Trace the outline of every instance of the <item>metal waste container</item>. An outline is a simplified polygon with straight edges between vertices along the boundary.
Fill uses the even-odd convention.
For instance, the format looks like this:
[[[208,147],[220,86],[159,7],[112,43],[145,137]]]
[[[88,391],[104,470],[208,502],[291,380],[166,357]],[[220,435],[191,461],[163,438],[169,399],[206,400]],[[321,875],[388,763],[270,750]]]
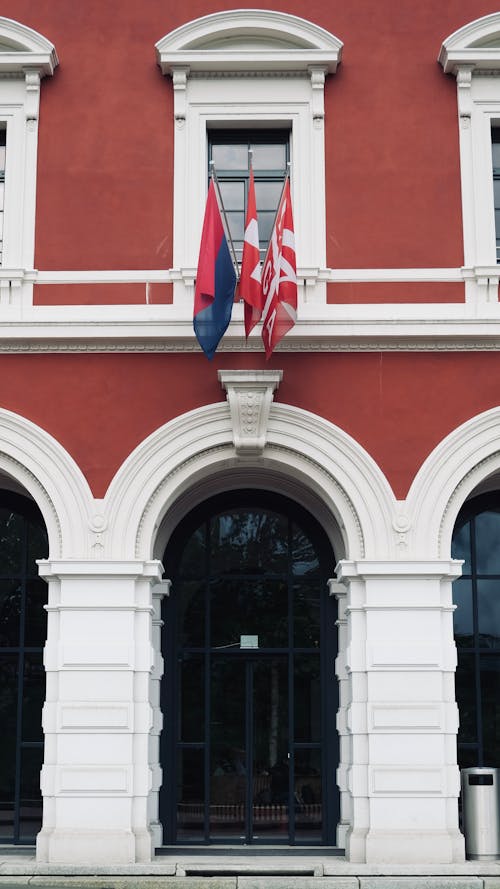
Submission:
[[[466,858],[476,860],[488,860],[500,858],[500,769],[496,768],[476,767],[461,770],[462,807],[463,813],[463,830],[465,837]]]

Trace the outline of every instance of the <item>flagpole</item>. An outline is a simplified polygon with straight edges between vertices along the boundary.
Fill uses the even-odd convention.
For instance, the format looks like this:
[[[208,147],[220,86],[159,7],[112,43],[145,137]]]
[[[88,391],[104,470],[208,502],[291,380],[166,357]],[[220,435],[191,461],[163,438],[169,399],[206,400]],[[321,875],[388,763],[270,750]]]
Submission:
[[[212,180],[216,189],[220,209],[221,209],[227,237],[229,241],[232,257],[233,264],[235,268],[237,282],[239,279],[239,268],[234,246],[231,235],[225,209],[220,190],[219,182],[216,173],[213,159],[210,163],[210,169]]]
[[[291,162],[287,160],[287,168],[281,190],[280,196],[275,213],[275,216],[273,220],[273,224],[271,228],[271,233],[273,232],[276,222],[277,216],[281,203],[287,181],[288,180],[292,181],[290,176],[291,166]],[[264,265],[269,249],[270,240],[268,242],[264,256]]]

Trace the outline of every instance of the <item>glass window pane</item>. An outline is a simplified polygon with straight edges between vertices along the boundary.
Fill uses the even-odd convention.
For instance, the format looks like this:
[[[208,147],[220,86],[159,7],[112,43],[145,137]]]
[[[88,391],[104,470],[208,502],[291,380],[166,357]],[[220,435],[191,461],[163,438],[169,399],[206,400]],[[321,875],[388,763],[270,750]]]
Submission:
[[[237,510],[214,517],[211,524],[211,574],[234,573],[257,574],[287,571],[288,542],[286,518],[278,514],[257,510]]]
[[[294,719],[295,742],[319,742],[321,738],[321,706],[320,683],[320,660],[319,655],[295,655],[294,660],[294,702],[295,706]]]
[[[44,606],[47,602],[48,591],[46,582],[41,579],[27,581],[26,586],[25,635],[25,645],[29,647],[41,647],[45,644],[47,631],[47,613]]]
[[[0,724],[2,728],[0,732],[0,836],[7,838],[13,838],[16,740],[17,700],[17,687],[18,661],[17,656],[7,655],[9,656],[0,656]]]
[[[244,213],[245,207],[245,183],[242,181],[237,182],[233,181],[227,181],[221,180],[219,183],[220,189],[225,211],[239,211]]]
[[[23,706],[22,737],[23,741],[43,741],[42,724],[41,726],[42,709],[45,697],[45,672],[42,660],[42,654],[30,654],[25,654],[24,663]]]
[[[320,839],[322,830],[322,786],[321,763],[321,751],[317,749],[297,750],[295,754],[295,774],[294,778],[295,792],[295,829],[297,839]]]
[[[466,521],[461,527],[455,528],[453,535],[451,551],[452,558],[465,560],[462,569],[462,575],[470,574],[471,570],[471,539],[470,530],[471,526],[470,521]]]
[[[233,242],[243,241],[244,237],[245,223],[245,217],[244,212],[238,212],[226,211],[226,219],[230,234]]]
[[[21,587],[18,580],[14,579],[12,580],[0,580],[0,646],[17,647],[20,643],[20,618],[21,596]]]
[[[319,648],[320,642],[320,591],[318,583],[313,584],[306,582],[294,585],[294,646],[299,647]]]
[[[252,162],[254,171],[265,170],[273,171],[286,169],[286,144],[252,144],[251,149],[253,153]]]
[[[487,655],[480,658],[483,732],[483,757],[485,765],[498,766],[500,762],[500,655]]]
[[[27,573],[38,577],[39,572],[36,560],[46,558],[48,554],[48,544],[45,526],[42,524],[30,522],[28,526],[28,537],[27,541],[28,545],[27,560]]]
[[[18,575],[24,568],[22,556],[23,550],[25,519],[20,515],[5,507],[0,507],[0,575]]]
[[[473,609],[472,586],[471,580],[464,578],[459,578],[453,584],[453,601],[456,606],[453,618],[454,622],[454,632],[457,645],[462,647],[466,646],[471,647],[474,641],[473,636],[474,632],[473,625]]]
[[[212,156],[217,172],[225,170],[237,170],[244,171],[248,170],[248,147],[246,143],[241,145],[231,144],[212,144]]]
[[[477,741],[476,703],[475,684],[475,662],[474,655],[458,652],[458,663],[455,681],[457,702],[459,709],[459,727],[458,738],[459,742],[473,743]]]
[[[294,524],[292,530],[292,568],[293,574],[302,576],[316,573],[319,568],[319,563],[317,554],[309,537],[305,535],[303,531]]]
[[[494,182],[494,205],[497,209],[500,205],[500,179],[495,177]]]
[[[180,712],[180,740],[186,742],[203,742],[205,729],[204,680],[204,656],[184,655],[180,672],[180,678],[181,686],[179,690]]]
[[[40,776],[43,759],[43,746],[36,748],[26,748],[22,750],[21,759],[21,792],[19,813],[20,817],[20,838],[24,840],[34,839],[41,828],[42,818],[42,800],[40,786]]]
[[[480,647],[493,648],[500,648],[500,580],[478,580],[477,584],[478,606],[478,621],[479,643]],[[499,698],[500,696],[500,685],[499,687]]]
[[[259,240],[262,248],[266,248],[270,239],[273,227],[275,216],[275,212],[267,212],[259,212]]]
[[[476,554],[477,570],[478,574],[500,574],[500,513],[492,510],[483,512],[476,516],[475,522]]]
[[[228,647],[239,648],[241,635],[254,635],[258,637],[259,648],[268,647],[286,647],[288,643],[288,595],[286,582],[277,580],[264,583],[256,581],[241,581],[237,579],[214,582],[211,586],[211,646],[221,648]]]
[[[184,547],[178,571],[179,575],[184,578],[190,579],[203,577],[206,571],[206,525],[204,524],[192,534]]]
[[[179,597],[179,607],[178,618],[181,637],[180,641],[181,647],[202,647],[205,643],[205,583],[196,581],[178,581],[174,594]]]
[[[245,662],[233,658],[214,657],[212,664],[211,689],[211,741],[210,802],[210,832],[213,837],[239,836],[244,832],[247,777],[245,737]]]
[[[255,183],[255,187],[256,203],[258,212],[265,211],[271,211],[275,213],[277,209],[283,186],[283,182],[264,181]]]
[[[202,839],[204,831],[204,749],[179,749],[177,765],[177,836],[178,840],[187,839]]]

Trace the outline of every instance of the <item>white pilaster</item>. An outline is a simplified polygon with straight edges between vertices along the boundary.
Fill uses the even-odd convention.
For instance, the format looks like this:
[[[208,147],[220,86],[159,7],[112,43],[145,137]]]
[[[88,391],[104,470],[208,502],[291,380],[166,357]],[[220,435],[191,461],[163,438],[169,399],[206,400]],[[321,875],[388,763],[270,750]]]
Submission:
[[[340,561],[337,578],[346,588],[345,607],[341,604],[340,613],[345,615],[345,644],[341,628],[337,671],[341,684],[340,730],[343,754],[351,756],[348,762],[340,761],[340,789],[350,797],[350,806],[343,802],[343,817],[349,813],[350,824],[345,832],[346,854],[350,861],[374,863],[451,862],[464,860],[463,838],[458,829],[459,774],[456,762],[456,736],[458,720],[454,691],[456,659],[452,619],[452,580],[461,573],[457,561],[385,562],[366,561]],[[347,689],[342,690],[344,659]]]
[[[152,586],[161,578],[161,564],[156,561],[135,561],[48,560],[40,562],[40,574],[49,582],[48,615],[48,636],[45,651],[47,694],[43,714],[45,757],[41,780],[44,803],[43,827],[37,839],[37,860],[51,864],[128,864],[151,861],[153,838],[150,826],[150,795],[154,786],[149,750],[153,719],[151,679],[154,666]]]
[[[160,702],[160,686],[164,671],[164,663],[161,651],[161,631],[163,624],[161,617],[162,599],[170,594],[171,580],[165,580],[153,587],[152,596],[153,609],[152,632],[152,637],[154,653],[154,664],[150,680],[150,701],[152,712],[152,728],[149,738],[149,760],[152,776],[152,784],[148,802],[148,825],[151,833],[153,849],[157,848],[163,844],[163,829],[159,819],[159,793],[162,782],[162,770],[160,760],[160,737],[163,725],[163,718]]]

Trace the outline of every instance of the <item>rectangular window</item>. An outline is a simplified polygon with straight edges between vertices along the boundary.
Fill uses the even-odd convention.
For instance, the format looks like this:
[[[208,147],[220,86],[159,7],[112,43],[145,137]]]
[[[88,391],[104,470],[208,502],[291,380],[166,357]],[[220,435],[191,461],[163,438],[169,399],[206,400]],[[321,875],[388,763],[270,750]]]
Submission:
[[[495,218],[496,248],[496,261],[500,264],[500,127],[492,126],[492,151],[493,173],[494,200]]]
[[[288,130],[214,130],[209,133],[209,163],[213,161],[220,188],[228,225],[238,260],[241,261],[247,205],[249,174],[249,159],[251,150],[259,228],[259,236],[262,258],[267,247],[280,197],[289,159],[290,134]]]

